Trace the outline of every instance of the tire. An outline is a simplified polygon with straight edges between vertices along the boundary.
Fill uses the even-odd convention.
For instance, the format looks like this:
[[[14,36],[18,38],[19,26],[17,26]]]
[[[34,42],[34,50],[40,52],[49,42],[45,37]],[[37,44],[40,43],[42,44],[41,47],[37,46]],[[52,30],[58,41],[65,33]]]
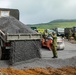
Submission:
[[[64,50],[64,48],[63,48],[60,50]]]
[[[60,50],[64,50],[64,47],[60,49]]]
[[[0,46],[0,61],[2,57],[2,50]]]

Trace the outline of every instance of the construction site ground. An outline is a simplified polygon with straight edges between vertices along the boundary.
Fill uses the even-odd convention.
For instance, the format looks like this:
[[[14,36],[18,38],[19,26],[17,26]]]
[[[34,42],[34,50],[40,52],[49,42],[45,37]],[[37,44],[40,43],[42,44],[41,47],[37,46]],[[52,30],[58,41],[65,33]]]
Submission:
[[[53,56],[52,51],[51,51],[46,48],[41,48],[40,50],[41,54],[41,58],[39,60],[38,58],[29,60],[28,61],[24,61],[14,65],[13,66],[9,65],[8,61],[4,60],[2,60],[0,61],[0,65],[1,71],[7,73],[9,75],[76,75],[76,66],[75,68],[76,64],[76,44],[73,44],[66,39],[64,40],[65,42],[65,49],[63,50],[58,50],[58,58],[53,59],[52,56]],[[3,69],[4,68],[6,69]]]

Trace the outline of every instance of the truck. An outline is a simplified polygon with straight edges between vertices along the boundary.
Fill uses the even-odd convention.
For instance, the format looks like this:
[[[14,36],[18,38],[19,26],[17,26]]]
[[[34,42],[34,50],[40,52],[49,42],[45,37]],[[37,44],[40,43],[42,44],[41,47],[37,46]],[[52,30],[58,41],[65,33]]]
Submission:
[[[74,27],[72,28],[73,32],[76,32],[76,27]]]
[[[74,37],[76,31],[76,27],[74,27],[72,28],[73,36]]]
[[[65,36],[68,40],[69,31],[71,30],[72,32],[72,28],[65,28],[64,31]]]
[[[10,60],[10,56],[8,55],[10,55],[10,51],[12,47],[12,42],[16,43],[14,42],[18,41],[16,42],[21,41],[28,41],[26,40],[30,41],[34,40],[35,41],[39,40],[40,42],[41,38],[41,34],[37,33],[27,33],[29,34],[25,33],[21,33],[9,34],[10,33],[5,34],[1,29],[0,32],[0,59],[5,60]],[[16,46],[16,45],[15,44],[15,46]],[[23,47],[24,47],[24,46],[23,45]]]
[[[55,28],[55,30],[57,34],[57,36],[61,36],[64,37],[64,28]]]
[[[41,38],[41,34],[38,33],[27,26],[21,22],[19,20],[19,10],[17,9],[5,9],[1,8],[0,11],[0,59],[3,60],[9,60],[10,63],[8,64],[12,64],[11,65],[16,63],[19,62],[35,58],[40,58],[40,54],[39,50],[40,46],[41,42],[40,44]]]
[[[19,19],[19,10],[17,9],[12,9],[4,8],[0,8],[0,17],[11,16],[15,17],[18,21]]]

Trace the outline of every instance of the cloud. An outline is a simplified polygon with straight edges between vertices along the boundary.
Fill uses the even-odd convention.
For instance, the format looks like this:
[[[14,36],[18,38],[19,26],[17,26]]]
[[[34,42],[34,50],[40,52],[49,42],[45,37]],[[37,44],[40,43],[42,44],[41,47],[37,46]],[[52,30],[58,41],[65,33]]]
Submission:
[[[14,4],[14,8],[19,8],[21,11],[26,13],[27,14],[34,14],[39,12],[43,9],[42,2],[44,0],[40,1],[42,0],[36,0],[38,1],[34,0],[29,0],[31,1],[27,0],[22,0],[18,2],[18,4],[15,3],[15,0],[12,0],[12,7]]]
[[[20,20],[25,23],[27,24],[32,23],[39,23],[48,22],[55,19],[75,19],[76,17],[76,0],[0,0],[0,7],[9,7],[10,8],[19,9],[20,13]]]
[[[0,8],[8,8],[12,5],[11,4],[10,0],[0,0]]]

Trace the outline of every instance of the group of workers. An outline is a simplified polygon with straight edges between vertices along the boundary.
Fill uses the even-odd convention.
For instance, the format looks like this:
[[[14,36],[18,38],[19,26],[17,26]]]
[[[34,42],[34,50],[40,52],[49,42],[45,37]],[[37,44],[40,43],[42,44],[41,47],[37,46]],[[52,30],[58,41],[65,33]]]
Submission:
[[[51,35],[53,39],[52,46],[51,48],[50,46],[50,51],[51,49],[53,53],[53,57],[51,58],[58,58],[57,47],[57,36],[55,32],[53,32],[49,34],[47,30],[48,29],[46,29],[43,34],[43,38],[44,38],[46,42],[47,37],[50,35]],[[71,30],[69,30],[68,40],[71,40],[72,34],[73,34]],[[74,38],[76,41],[76,31],[74,34]]]
[[[53,57],[51,58],[58,58],[57,49],[57,36],[55,32],[53,32],[49,34],[47,30],[48,29],[46,29],[43,34],[45,36],[43,36],[46,42],[47,37],[50,35],[51,35],[53,39],[52,46],[51,48],[50,46],[50,51],[51,49],[53,53]]]

